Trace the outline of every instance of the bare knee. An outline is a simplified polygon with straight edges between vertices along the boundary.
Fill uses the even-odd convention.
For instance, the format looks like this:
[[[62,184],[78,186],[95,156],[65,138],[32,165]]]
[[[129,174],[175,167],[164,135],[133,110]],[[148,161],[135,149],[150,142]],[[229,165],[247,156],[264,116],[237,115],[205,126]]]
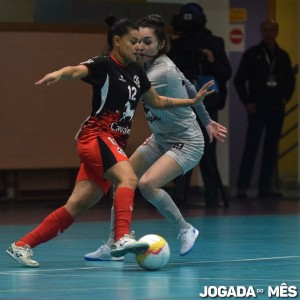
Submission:
[[[134,190],[137,188],[138,184],[138,179],[136,175],[134,174],[127,176],[121,179],[118,185],[119,186],[128,187]]]
[[[154,197],[156,192],[156,187],[152,181],[147,179],[148,178],[142,177],[139,182],[138,185],[139,189],[141,193],[146,199],[150,199]]]

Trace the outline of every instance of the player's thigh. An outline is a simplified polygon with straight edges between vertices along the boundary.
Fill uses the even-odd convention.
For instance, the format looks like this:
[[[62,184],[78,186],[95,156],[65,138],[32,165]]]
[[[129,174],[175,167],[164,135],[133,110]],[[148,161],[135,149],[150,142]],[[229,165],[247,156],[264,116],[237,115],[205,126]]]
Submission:
[[[165,154],[159,158],[144,174],[141,178],[140,181],[139,186],[142,187],[146,185],[150,185],[150,186],[158,188],[168,183],[178,176],[182,174],[183,172],[182,168],[176,160],[168,155]]]
[[[137,185],[138,180],[133,168],[129,160],[125,160],[117,163],[108,170],[105,174],[105,178],[113,183],[114,185],[119,186],[126,186],[135,189]]]
[[[134,171],[138,178],[142,178],[140,177],[147,171],[150,166],[149,162],[145,159],[144,155],[137,149],[130,157],[129,160],[134,170]]]
[[[134,153],[130,158],[130,162],[132,163],[134,169],[137,174],[138,177],[141,178],[143,174],[147,171],[149,167],[153,165],[159,158],[165,154],[166,150],[163,146],[162,148],[158,143],[153,133],[151,136],[147,138],[143,144],[138,147]]]

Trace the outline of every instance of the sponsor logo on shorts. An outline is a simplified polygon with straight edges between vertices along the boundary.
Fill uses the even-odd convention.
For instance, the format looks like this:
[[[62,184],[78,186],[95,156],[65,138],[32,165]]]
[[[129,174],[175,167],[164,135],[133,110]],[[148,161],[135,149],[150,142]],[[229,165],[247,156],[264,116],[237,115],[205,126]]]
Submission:
[[[182,149],[184,145],[184,143],[178,143],[174,144],[172,147],[171,146],[169,150],[175,152],[175,153],[180,152],[181,148]]]
[[[108,139],[113,145],[117,145],[117,142],[115,141],[116,140],[110,137],[108,137]]]
[[[126,155],[122,148],[118,147],[117,150],[119,153],[125,156],[126,156]]]

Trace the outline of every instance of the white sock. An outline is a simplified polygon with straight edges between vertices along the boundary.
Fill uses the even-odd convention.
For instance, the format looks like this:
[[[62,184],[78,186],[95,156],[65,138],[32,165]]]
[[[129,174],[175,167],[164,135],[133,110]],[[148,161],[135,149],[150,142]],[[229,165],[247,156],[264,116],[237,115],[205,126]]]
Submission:
[[[109,239],[108,237],[107,245],[110,247],[114,242],[114,208],[112,205],[111,211],[111,215],[110,230]]]
[[[159,189],[159,191],[153,198],[149,199],[148,199],[144,196],[148,202],[149,202],[155,206],[158,210],[170,223],[174,224],[176,228],[178,231],[182,229],[187,229],[191,228],[191,225],[185,221],[181,213],[172,199],[169,194],[162,189]]]

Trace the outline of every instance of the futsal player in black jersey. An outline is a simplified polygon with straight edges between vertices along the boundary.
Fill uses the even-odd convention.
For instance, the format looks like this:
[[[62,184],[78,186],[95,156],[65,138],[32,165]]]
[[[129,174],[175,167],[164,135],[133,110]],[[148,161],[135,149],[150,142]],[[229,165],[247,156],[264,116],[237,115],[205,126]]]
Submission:
[[[45,218],[42,223],[22,238],[10,245],[6,253],[25,267],[38,267],[39,263],[32,259],[32,248],[51,240],[70,226],[78,216],[96,204],[107,192],[112,184],[116,187],[114,200],[115,218],[115,242],[111,248],[111,255],[118,258],[129,252],[135,253],[148,249],[149,245],[135,240],[130,233],[130,226],[133,207],[134,192],[137,186],[138,180],[129,161],[123,150],[126,145],[130,132],[130,128],[137,104],[141,96],[149,106],[161,109],[184,106],[189,106],[203,100],[211,91],[212,82],[207,83],[197,94],[194,99],[177,99],[161,96],[156,93],[142,67],[136,63],[140,37],[139,29],[136,24],[126,19],[117,20],[113,16],[105,19],[109,26],[107,38],[109,49],[109,57],[95,57],[75,66],[68,66],[48,74],[35,84],[39,86],[47,86],[62,80],[81,79],[91,85],[93,90],[92,109],[90,116],[82,125],[77,136],[77,150],[81,162],[74,189],[66,204],[56,210]]]

